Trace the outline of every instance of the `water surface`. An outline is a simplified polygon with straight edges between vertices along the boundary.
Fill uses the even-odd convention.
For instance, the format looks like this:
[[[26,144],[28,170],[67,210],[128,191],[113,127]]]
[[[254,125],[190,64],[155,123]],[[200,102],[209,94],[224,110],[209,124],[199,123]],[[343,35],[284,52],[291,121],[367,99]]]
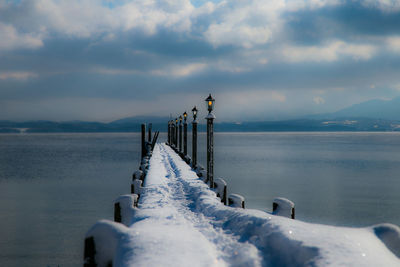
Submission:
[[[113,200],[122,194],[129,193],[131,175],[138,167],[140,155],[140,135],[136,133],[93,134],[1,134],[0,140],[0,266],[78,266],[82,264],[84,235],[93,224],[100,219],[113,219]],[[273,198],[279,196],[285,197],[296,203],[296,219],[327,224],[359,227],[384,222],[400,225],[400,133],[215,133],[215,176],[224,178],[228,183],[228,192],[241,194],[246,197],[246,207],[271,211]],[[199,160],[205,167],[205,133],[199,133]],[[160,141],[165,141],[165,134],[160,134]]]

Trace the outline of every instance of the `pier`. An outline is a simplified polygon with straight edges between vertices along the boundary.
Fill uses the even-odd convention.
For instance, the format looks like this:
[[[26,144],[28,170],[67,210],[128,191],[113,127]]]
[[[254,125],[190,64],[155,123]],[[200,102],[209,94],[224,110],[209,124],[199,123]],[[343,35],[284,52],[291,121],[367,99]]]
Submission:
[[[283,197],[278,197],[273,200],[270,212],[246,209],[245,198],[237,193],[228,194],[228,184],[223,178],[214,177],[213,142],[213,121],[216,116],[212,113],[214,100],[210,94],[206,101],[208,109],[207,122],[207,169],[197,163],[197,108],[193,107],[192,138],[192,156],[188,156],[187,143],[188,137],[187,112],[168,123],[166,143],[157,142],[159,134],[157,130],[152,137],[152,124],[141,124],[141,161],[138,169],[133,172],[130,188],[130,193],[116,198],[114,202],[114,221],[101,220],[88,231],[85,238],[84,266],[288,266],[400,266],[400,230],[398,226],[390,224],[381,224],[363,228],[347,228],[307,223],[295,220],[295,203]]]
[[[400,232],[398,226],[387,224],[377,225],[359,229],[311,224],[291,219],[291,203],[284,199],[276,199],[271,213],[243,208],[243,197],[234,194],[225,206],[219,185],[212,189],[181,156],[165,143],[155,143],[154,148],[147,142],[147,151],[140,165],[140,169],[134,172],[132,183],[132,193],[118,197],[115,201],[115,221],[101,220],[88,231],[85,238],[84,266],[256,266],[379,266],[398,266],[400,254]]]

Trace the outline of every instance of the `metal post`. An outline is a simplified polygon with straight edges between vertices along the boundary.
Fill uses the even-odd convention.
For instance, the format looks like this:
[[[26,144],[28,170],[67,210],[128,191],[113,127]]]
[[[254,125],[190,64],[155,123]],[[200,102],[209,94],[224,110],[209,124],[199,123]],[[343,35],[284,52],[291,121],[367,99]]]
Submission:
[[[197,164],[197,122],[195,118],[192,123],[192,167],[195,168],[196,168]]]
[[[148,142],[149,142],[153,141],[151,140],[152,134],[152,123],[149,123],[148,134]]]
[[[146,156],[145,138],[146,130],[146,126],[147,125],[143,124],[141,126],[141,156],[142,158]]]
[[[179,152],[182,152],[182,121],[180,121],[179,124]]]
[[[184,156],[188,155],[187,154],[187,123],[185,118],[184,125],[184,129],[183,142]]]
[[[171,147],[172,143],[172,124],[170,120],[169,122],[169,144]]]
[[[167,137],[167,141],[170,146],[170,121],[168,121],[168,125],[167,132],[168,133]]]
[[[214,188],[213,169],[214,165],[213,152],[213,121],[215,117],[211,112],[210,112],[206,118],[207,120],[207,180],[210,184],[210,188]]]
[[[171,138],[172,146],[175,146],[175,125],[173,121],[171,123]]]
[[[172,124],[170,120],[169,124],[169,128],[170,140],[169,145],[171,146],[173,141],[172,140],[173,135],[172,134]]]
[[[179,147],[178,146],[178,123],[176,120],[175,127],[175,148]]]

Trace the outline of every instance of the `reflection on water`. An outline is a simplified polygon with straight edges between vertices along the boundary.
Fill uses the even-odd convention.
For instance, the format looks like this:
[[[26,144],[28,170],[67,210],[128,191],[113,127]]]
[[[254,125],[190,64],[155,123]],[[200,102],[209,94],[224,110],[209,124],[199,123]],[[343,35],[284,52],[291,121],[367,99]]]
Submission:
[[[99,218],[113,219],[113,200],[121,194],[129,193],[131,174],[138,166],[140,154],[140,135],[135,133],[127,134],[13,134],[0,135],[0,266],[74,266],[82,264],[84,234]],[[228,181],[228,191],[241,194],[246,198],[246,207],[271,210],[273,197],[282,196],[295,202],[297,219],[312,222],[351,226],[365,226],[383,222],[400,223],[400,176],[400,133],[215,133],[215,175]],[[199,160],[205,167],[205,133],[199,133]],[[160,134],[160,141],[165,141],[165,134]]]

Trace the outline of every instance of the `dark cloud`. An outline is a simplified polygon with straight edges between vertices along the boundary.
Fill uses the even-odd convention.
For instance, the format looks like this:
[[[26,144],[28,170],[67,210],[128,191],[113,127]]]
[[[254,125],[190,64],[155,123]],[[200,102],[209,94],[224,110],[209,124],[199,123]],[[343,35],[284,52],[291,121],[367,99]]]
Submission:
[[[399,95],[395,88],[400,85],[400,38],[398,51],[389,46],[387,39],[400,37],[400,11],[390,11],[353,1],[346,1],[339,5],[327,5],[320,7],[285,8],[266,5],[263,1],[238,2],[234,1],[221,5],[209,5],[208,10],[202,1],[184,11],[184,15],[175,15],[174,11],[177,7],[164,2],[153,10],[146,10],[150,18],[160,11],[167,19],[152,23],[138,18],[138,25],[128,27],[129,23],[99,6],[94,7],[96,11],[103,12],[104,20],[90,19],[93,13],[77,11],[80,22],[72,21],[68,24],[58,20],[51,14],[44,14],[42,19],[33,1],[23,1],[19,4],[0,8],[0,25],[16,40],[24,40],[24,46],[10,48],[6,40],[0,41],[0,95],[3,119],[12,103],[20,103],[20,117],[36,106],[23,104],[60,100],[61,105],[69,105],[65,99],[100,99],[127,106],[118,110],[123,117],[129,109],[130,101],[138,106],[147,101],[157,99],[158,106],[165,99],[181,96],[192,101],[192,97],[206,95],[211,92],[227,97],[233,103],[239,103],[248,91],[256,101],[258,93],[264,93],[265,101],[256,105],[246,102],[249,116],[272,107],[269,113],[275,116],[320,110],[324,112],[342,107],[342,99],[355,102],[374,97],[393,97]],[[59,113],[61,118],[68,118],[68,106],[58,109],[50,105],[54,110],[53,118]],[[176,109],[177,102],[168,101],[160,112]],[[235,110],[228,109],[228,105],[220,111],[233,118]],[[78,112],[74,109],[70,119],[81,119],[74,117]],[[123,3],[109,6],[113,11]],[[139,110],[144,113],[150,112],[145,106]],[[39,46],[36,39],[42,40],[43,44]],[[74,2],[71,8],[80,7]],[[56,10],[63,16],[63,9]],[[83,104],[73,109],[84,108]],[[259,36],[270,32],[270,36]],[[98,108],[91,107],[103,115]]]
[[[300,44],[317,44],[330,39],[338,39],[350,41],[361,41],[365,38],[376,36],[381,37],[400,34],[400,9],[396,10],[383,10],[373,6],[363,5],[361,1],[344,1],[343,5],[333,6],[329,6],[318,9],[312,9],[299,10],[292,12],[285,12],[283,16],[286,20],[285,27],[285,37],[294,42]]]

